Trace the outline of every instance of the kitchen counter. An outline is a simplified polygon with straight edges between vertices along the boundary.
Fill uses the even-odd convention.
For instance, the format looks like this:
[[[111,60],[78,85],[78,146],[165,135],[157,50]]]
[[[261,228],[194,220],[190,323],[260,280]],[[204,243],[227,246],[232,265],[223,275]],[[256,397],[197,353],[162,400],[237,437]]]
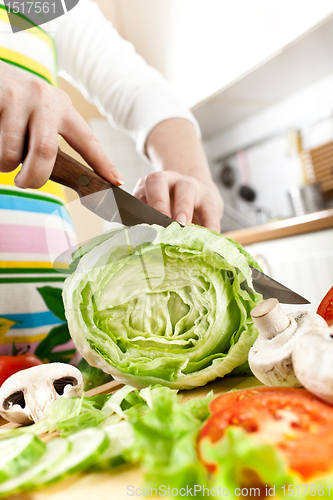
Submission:
[[[333,228],[333,208],[325,210],[287,219],[272,222],[258,226],[232,231],[224,233],[225,236],[234,240],[245,246],[260,242],[293,236],[328,229]]]

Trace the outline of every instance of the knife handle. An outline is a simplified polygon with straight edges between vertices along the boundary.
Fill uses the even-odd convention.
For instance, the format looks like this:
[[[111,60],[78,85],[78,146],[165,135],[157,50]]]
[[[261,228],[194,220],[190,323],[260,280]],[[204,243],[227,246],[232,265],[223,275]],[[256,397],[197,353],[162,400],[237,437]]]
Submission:
[[[50,179],[60,184],[76,191],[80,197],[81,197],[110,188],[112,185],[96,173],[92,169],[88,168],[59,149],[54,167]]]

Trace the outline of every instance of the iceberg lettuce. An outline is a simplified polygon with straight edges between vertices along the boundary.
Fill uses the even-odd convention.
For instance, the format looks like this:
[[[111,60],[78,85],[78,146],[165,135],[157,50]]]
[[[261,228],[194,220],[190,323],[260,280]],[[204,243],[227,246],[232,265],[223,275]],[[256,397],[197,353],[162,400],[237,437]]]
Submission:
[[[71,335],[77,348],[88,363],[101,369],[110,374],[116,379],[136,387],[160,384],[177,389],[187,389],[205,384],[246,364],[249,349],[258,335],[249,313],[262,299],[261,295],[253,291],[250,264],[260,269],[251,256],[237,243],[208,229],[194,225],[182,228],[178,223],[172,223],[168,228],[143,224],[132,228],[116,229],[82,246],[73,256],[76,270],[66,280],[63,293],[66,317]]]

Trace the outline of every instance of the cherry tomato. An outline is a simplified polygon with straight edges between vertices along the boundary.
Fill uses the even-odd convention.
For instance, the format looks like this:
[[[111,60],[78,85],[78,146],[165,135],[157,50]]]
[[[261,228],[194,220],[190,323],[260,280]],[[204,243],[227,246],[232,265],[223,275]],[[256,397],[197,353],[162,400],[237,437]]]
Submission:
[[[0,387],[5,380],[18,371],[22,370],[38,365],[43,364],[41,360],[36,356],[32,354],[27,353],[25,354],[19,354],[15,356],[5,355],[0,355]]]
[[[290,469],[297,472],[306,480],[319,473],[326,473],[332,471],[333,465],[333,407],[319,399],[307,391],[300,389],[278,388],[260,388],[240,391],[220,396],[212,401],[210,408],[213,412],[202,429],[199,438],[199,455],[202,438],[208,437],[214,443],[218,442],[223,436],[225,430],[228,426],[233,425],[241,427],[259,441],[276,445],[286,459]],[[216,466],[210,464],[205,464],[209,470],[214,471]]]
[[[329,326],[333,325],[333,286],[332,286],[323,299],[320,304],[317,311],[317,314],[321,316],[325,319]]]

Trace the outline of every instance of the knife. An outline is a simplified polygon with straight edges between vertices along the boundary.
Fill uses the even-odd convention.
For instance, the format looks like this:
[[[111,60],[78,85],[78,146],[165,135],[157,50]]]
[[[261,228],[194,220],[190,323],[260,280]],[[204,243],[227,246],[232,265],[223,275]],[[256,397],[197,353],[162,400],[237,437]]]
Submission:
[[[128,226],[132,226],[143,223],[160,225],[167,228],[174,220],[118,187],[113,185],[100,176],[96,172],[59,150],[50,179],[77,192],[83,205],[102,218],[110,222],[118,222]],[[253,285],[258,293],[262,294],[264,299],[277,298],[281,303],[292,304],[310,304],[306,299],[251,266]]]

